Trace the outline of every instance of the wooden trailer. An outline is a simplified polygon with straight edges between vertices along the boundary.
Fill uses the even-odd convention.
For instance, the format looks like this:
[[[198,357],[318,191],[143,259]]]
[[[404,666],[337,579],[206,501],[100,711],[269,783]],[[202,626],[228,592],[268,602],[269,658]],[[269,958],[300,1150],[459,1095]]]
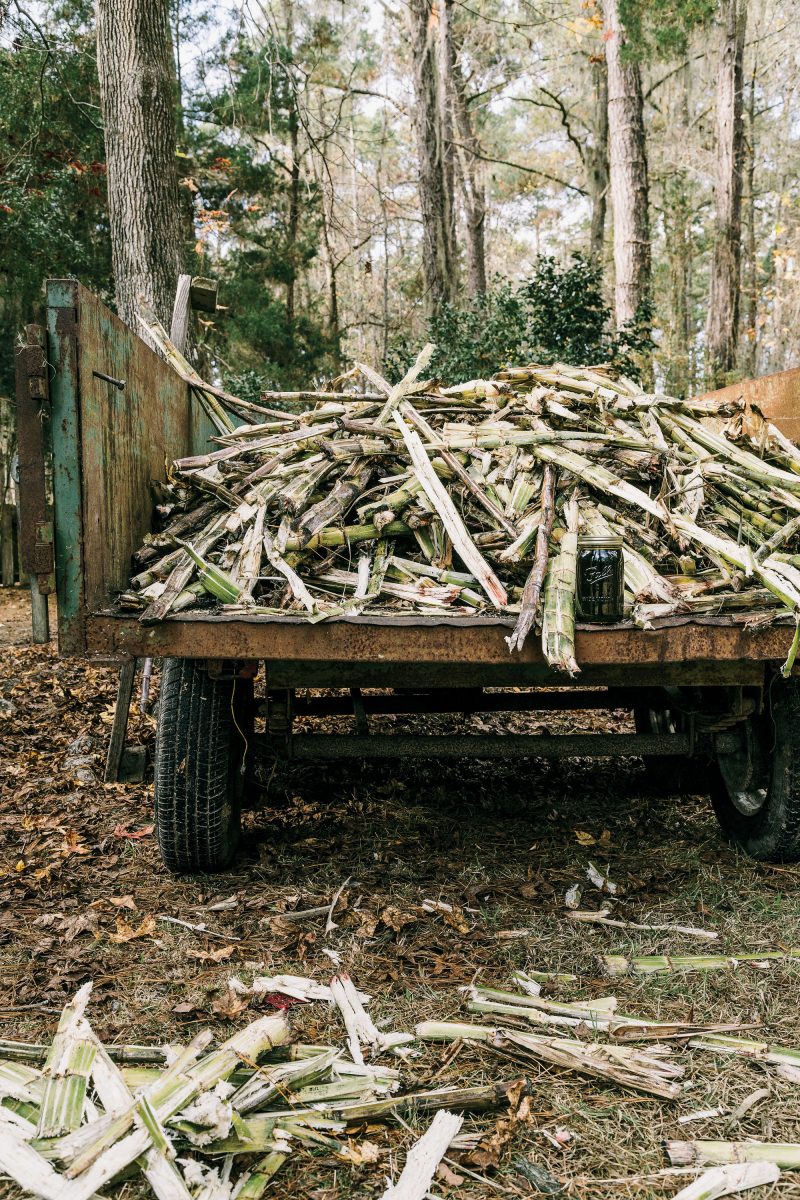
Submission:
[[[48,282],[46,330],[29,329],[29,347],[19,353],[19,439],[25,468],[22,542],[27,566],[45,591],[56,588],[60,654],[124,663],[148,656],[164,659],[155,761],[156,826],[163,859],[173,871],[222,870],[235,854],[247,775],[240,770],[244,748],[297,760],[412,756],[500,758],[643,756],[668,785],[688,757],[707,764],[712,803],[725,833],[750,854],[767,860],[800,858],[800,701],[797,678],[783,680],[778,669],[792,641],[793,622],[750,628],[739,622],[677,620],[663,628],[645,632],[628,624],[577,629],[580,678],[568,686],[546,666],[536,637],[512,656],[504,640],[514,619],[361,615],[309,624],[298,618],[185,613],[150,627],[113,609],[112,598],[128,584],[132,555],[151,525],[151,480],[163,479],[167,460],[202,451],[211,431],[203,412],[180,377],[100,302],[73,279]],[[387,735],[370,732],[371,713],[585,710],[629,708],[638,732],[535,735]],[[798,432],[800,372],[742,385],[787,434]],[[294,733],[294,718],[352,714],[352,734]],[[51,452],[55,506],[52,526],[44,502],[44,460]],[[254,677],[264,670],[264,696],[254,700]]]

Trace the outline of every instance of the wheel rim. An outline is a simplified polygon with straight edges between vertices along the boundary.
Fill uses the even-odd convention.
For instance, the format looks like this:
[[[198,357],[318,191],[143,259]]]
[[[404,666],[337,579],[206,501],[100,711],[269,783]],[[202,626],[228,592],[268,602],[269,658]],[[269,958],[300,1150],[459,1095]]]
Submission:
[[[768,777],[760,732],[754,720],[750,718],[736,725],[733,731],[736,737],[736,748],[726,753],[717,753],[718,765],[732,805],[742,816],[751,817],[757,815],[766,803],[768,795]]]
[[[649,720],[651,731],[656,734],[672,734],[680,732],[682,727],[681,715],[668,708],[659,710],[648,709]]]

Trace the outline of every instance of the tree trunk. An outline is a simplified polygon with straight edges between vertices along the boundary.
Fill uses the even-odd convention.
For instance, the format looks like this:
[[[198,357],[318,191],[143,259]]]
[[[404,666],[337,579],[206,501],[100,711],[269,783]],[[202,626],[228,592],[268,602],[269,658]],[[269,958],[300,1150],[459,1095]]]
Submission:
[[[691,389],[691,309],[690,286],[693,247],[692,240],[692,217],[689,184],[685,173],[679,171],[674,180],[666,182],[664,189],[664,224],[668,271],[668,319],[665,331],[666,369],[665,389],[669,395],[685,397]]]
[[[586,162],[587,184],[591,202],[591,218],[589,252],[592,259],[600,262],[603,254],[609,181],[608,168],[608,79],[606,62],[604,56],[602,61],[596,61],[592,65],[594,99],[592,121],[594,134],[592,143],[586,146]]]
[[[480,156],[480,147],[472,124],[465,78],[459,61],[452,21],[453,0],[442,0],[441,7],[442,51],[445,74],[445,92],[451,108],[461,180],[465,223],[468,284],[470,294],[483,294],[486,290],[485,234],[486,220],[486,191],[483,166]]]
[[[164,324],[169,325],[177,280],[182,265],[181,216],[177,176],[174,95],[175,84],[168,0],[97,0],[97,55],[106,149],[109,214],[112,244],[112,260],[118,311],[124,320],[138,332],[139,299],[150,305]]]
[[[615,293],[616,322],[619,329],[634,320],[641,306],[650,297],[651,254],[649,234],[648,180],[641,80],[638,65],[628,60],[625,54],[625,31],[619,18],[618,0],[604,0],[604,18],[608,83],[608,133],[610,145],[609,177],[614,227]]]
[[[430,0],[409,0],[408,8],[411,22],[412,59],[415,96],[415,121],[419,166],[419,185],[423,232],[423,273],[426,311],[431,316],[444,302],[452,300],[455,292],[455,253],[452,234],[453,227],[452,194],[448,188],[443,133],[441,81],[437,51],[436,20]]]
[[[755,377],[757,370],[758,348],[758,309],[759,293],[758,258],[756,236],[755,173],[755,123],[756,69],[754,65],[748,92],[747,117],[747,256],[746,281],[744,290],[746,303],[745,321],[746,325],[742,368],[746,378]]]
[[[722,385],[728,373],[735,369],[739,328],[739,296],[741,269],[741,216],[744,145],[743,126],[743,58],[746,17],[746,0],[721,0],[721,37],[717,69],[716,128],[715,229],[707,328],[707,380],[710,386]]]
[[[298,124],[298,116],[293,98],[289,119],[291,166],[287,236],[288,270],[286,306],[287,325],[290,337],[295,319],[295,299],[297,268],[297,245],[299,225],[300,201],[299,133]]]

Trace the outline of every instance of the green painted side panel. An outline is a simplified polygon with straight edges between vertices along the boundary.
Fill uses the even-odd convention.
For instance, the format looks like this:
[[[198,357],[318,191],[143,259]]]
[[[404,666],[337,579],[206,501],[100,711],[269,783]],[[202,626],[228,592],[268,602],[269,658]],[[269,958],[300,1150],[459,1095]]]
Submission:
[[[78,285],[72,281],[49,281],[47,287],[47,357],[50,368],[50,384],[53,467],[55,563],[58,610],[58,636],[60,653],[70,655],[81,654],[85,651],[83,572],[83,514],[80,456],[80,425],[78,379],[77,315]]]
[[[103,304],[74,280],[48,281],[48,358],[52,368],[53,440],[56,506],[55,515],[56,569],[59,606],[59,647],[64,655],[85,653],[85,614],[108,608],[116,593],[128,586],[133,554],[152,525],[153,481],[164,481],[170,460],[206,449],[213,430],[195,398],[174,370]],[[125,382],[118,388],[103,376]]]

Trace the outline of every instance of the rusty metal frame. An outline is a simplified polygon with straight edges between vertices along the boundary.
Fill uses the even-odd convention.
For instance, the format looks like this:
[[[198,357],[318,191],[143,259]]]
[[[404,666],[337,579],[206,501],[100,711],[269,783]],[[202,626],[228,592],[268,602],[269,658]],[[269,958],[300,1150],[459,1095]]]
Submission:
[[[631,709],[637,704],[664,705],[664,693],[658,689],[630,689],[620,688],[560,690],[547,689],[487,691],[479,687],[469,688],[442,688],[431,691],[400,689],[390,693],[366,693],[359,689],[348,689],[348,694],[331,694],[293,695],[291,708],[293,717],[318,719],[354,715],[353,690],[359,691],[358,701],[365,716],[436,714],[461,714],[608,710]],[[268,711],[269,705],[264,704],[261,711]]]
[[[590,734],[542,735],[416,735],[394,734],[350,735],[328,734],[296,734],[288,738],[260,737],[255,740],[257,749],[294,761],[402,758],[429,758],[514,759],[535,758],[562,759],[568,757],[625,757],[654,756],[685,757],[695,752],[695,741],[692,733],[660,734]],[[718,751],[727,752],[736,744],[732,734],[719,734],[715,742]]]
[[[153,626],[142,626],[135,618],[98,614],[87,618],[87,646],[90,656],[127,658],[137,656],[266,660],[271,686],[297,687],[474,686],[555,686],[567,682],[548,668],[536,639],[530,639],[520,654],[510,655],[504,639],[511,621],[486,618],[417,620],[401,617],[365,617],[310,625],[299,619],[246,620],[186,614]],[[695,623],[648,631],[625,626],[578,629],[575,648],[581,667],[578,685],[662,686],[666,684],[762,686],[766,664],[783,662],[791,643],[793,626],[776,625],[751,632],[738,625],[705,625]]]

